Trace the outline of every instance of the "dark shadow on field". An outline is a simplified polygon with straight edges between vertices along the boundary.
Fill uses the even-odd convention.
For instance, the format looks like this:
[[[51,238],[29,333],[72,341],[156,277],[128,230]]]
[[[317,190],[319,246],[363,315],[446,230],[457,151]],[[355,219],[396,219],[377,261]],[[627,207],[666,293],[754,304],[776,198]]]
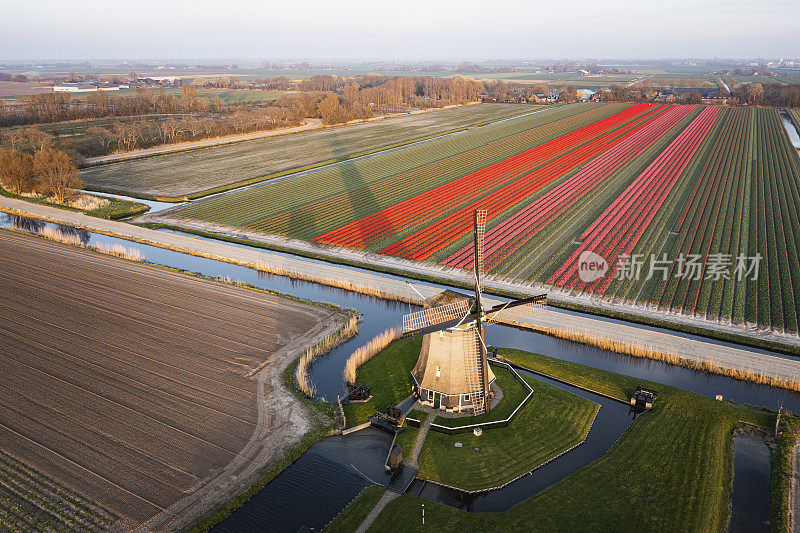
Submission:
[[[363,175],[352,162],[339,167],[343,184],[350,203],[350,207],[354,217],[358,220],[373,213],[378,214],[377,220],[370,220],[368,227],[364,222],[357,225],[363,243],[369,234],[369,230],[379,227],[391,234],[395,234],[395,229],[380,212],[381,208]],[[337,228],[322,229],[326,232]],[[333,137],[330,141],[336,141]]]

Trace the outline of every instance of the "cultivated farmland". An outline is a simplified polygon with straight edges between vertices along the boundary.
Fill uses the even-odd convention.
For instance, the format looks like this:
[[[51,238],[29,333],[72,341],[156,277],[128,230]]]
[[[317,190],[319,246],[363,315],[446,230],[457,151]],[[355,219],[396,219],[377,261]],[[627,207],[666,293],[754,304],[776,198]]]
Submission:
[[[297,426],[301,434],[306,431],[303,414],[294,410],[292,424],[286,424],[285,415],[260,410],[279,397],[273,383],[246,377],[249,372],[268,360],[281,383],[280,354],[296,352],[331,321],[332,313],[322,308],[44,241],[0,230],[0,254],[4,259],[0,278],[0,334],[3,356],[0,360],[0,450],[34,469],[30,471],[1,455],[2,470],[12,472],[22,485],[10,491],[10,505],[19,510],[32,500],[29,491],[52,479],[128,521],[128,525],[144,522],[187,497],[243,456],[258,432],[256,454],[282,452],[274,437],[291,433],[284,426]],[[88,509],[69,514],[96,522],[110,517]],[[64,501],[79,507],[82,500],[66,494]],[[242,463],[236,474],[246,478],[250,465]],[[282,398],[284,411],[292,411],[288,401]]]
[[[145,194],[167,197],[179,197],[221,186],[261,178],[273,174],[392,145],[534,110],[532,106],[520,106],[501,104],[479,104],[325,129],[278,137],[268,138],[93,167],[82,170],[81,177],[88,188],[135,195]]]
[[[800,321],[800,160],[783,127],[778,108],[730,108],[658,104],[578,104],[550,109],[471,131],[198,202],[178,210],[172,216],[307,240],[323,245],[358,249],[411,260],[438,263],[456,268],[470,268],[471,216],[473,209],[487,209],[486,264],[491,273],[513,281],[549,283],[557,290],[726,323],[756,325],[770,330],[796,332]],[[604,276],[586,281],[579,274],[579,259],[591,251],[603,257],[610,268]]]

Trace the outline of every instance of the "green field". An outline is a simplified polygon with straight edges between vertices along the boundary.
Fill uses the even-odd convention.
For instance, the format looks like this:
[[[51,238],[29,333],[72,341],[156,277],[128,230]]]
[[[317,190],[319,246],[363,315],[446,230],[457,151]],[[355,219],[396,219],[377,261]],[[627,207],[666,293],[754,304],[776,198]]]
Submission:
[[[35,127],[58,137],[71,140],[77,142],[83,140],[87,129],[92,126],[96,126],[108,129],[112,129],[114,124],[147,121],[154,121],[187,116],[182,114],[171,114],[167,115],[147,115],[132,117],[117,117],[94,119],[87,119],[35,125]],[[0,128],[0,138],[2,138],[4,132],[15,129],[25,128],[30,126],[13,126],[15,127]]]
[[[326,129],[295,134],[290,137],[274,137],[128,161],[116,164],[91,167],[82,171],[81,177],[89,188],[133,195],[152,195],[168,197],[179,197],[216,187],[263,178],[273,174],[396,144],[534,110],[532,106],[497,104],[479,104]]]
[[[775,415],[725,402],[720,402],[683,390],[561,360],[515,350],[500,350],[504,357],[557,378],[623,399],[628,398],[638,385],[658,391],[658,398],[652,411],[636,421],[606,455],[563,480],[505,512],[499,513],[470,513],[406,494],[387,506],[368,531],[463,531],[478,528],[491,531],[726,531],[730,515],[729,502],[732,474],[732,433],[743,421],[774,428]],[[421,528],[420,513],[421,503],[425,504],[425,528]],[[789,495],[779,491],[781,503]],[[775,479],[772,486],[780,485],[785,480]],[[363,499],[358,507],[367,507]],[[350,531],[354,529],[342,528],[336,531]]]
[[[530,398],[506,427],[486,428],[479,438],[468,432],[450,435],[432,430],[428,433],[419,458],[419,477],[471,491],[482,490],[501,485],[536,468],[548,460],[582,441],[586,436],[597,413],[598,405],[556,387],[527,376],[521,377],[534,390]],[[407,397],[411,389],[410,373],[419,356],[420,338],[396,341],[359,368],[357,376],[357,384],[370,387],[373,398],[368,402],[345,405],[348,426],[360,424],[387,405],[394,405]],[[511,370],[502,365],[491,364],[504,398],[490,411],[478,416],[452,418],[436,416],[433,423],[449,427],[484,423],[508,418],[530,392]],[[403,451],[404,457],[409,456],[420,430],[406,425],[406,430],[399,434],[395,442]],[[420,411],[413,411],[407,416],[423,421],[430,415]],[[462,442],[463,448],[455,448],[455,442]]]

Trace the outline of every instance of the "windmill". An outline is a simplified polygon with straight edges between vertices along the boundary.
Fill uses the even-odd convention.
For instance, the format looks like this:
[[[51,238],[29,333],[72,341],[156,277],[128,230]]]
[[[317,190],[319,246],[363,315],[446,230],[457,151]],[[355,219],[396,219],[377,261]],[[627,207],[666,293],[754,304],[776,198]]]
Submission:
[[[546,303],[546,294],[515,300],[484,309],[482,299],[484,277],[483,266],[483,244],[486,216],[486,210],[475,210],[474,215],[474,277],[475,289],[474,300],[464,297],[442,304],[438,298],[426,300],[423,310],[403,316],[402,338],[424,335],[419,359],[412,372],[414,391],[421,403],[449,411],[461,412],[465,410],[475,415],[487,411],[494,376],[488,364],[485,337],[484,323],[528,317]]]

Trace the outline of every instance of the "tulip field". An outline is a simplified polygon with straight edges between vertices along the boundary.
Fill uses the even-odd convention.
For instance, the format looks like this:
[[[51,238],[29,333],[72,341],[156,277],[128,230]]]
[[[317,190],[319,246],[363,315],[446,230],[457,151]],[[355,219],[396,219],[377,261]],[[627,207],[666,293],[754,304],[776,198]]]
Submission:
[[[181,208],[171,216],[306,240],[322,246],[344,247],[458,268],[471,268],[472,211],[486,209],[485,263],[488,273],[515,281],[547,283],[557,290],[733,323],[748,323],[780,331],[798,331],[800,313],[800,160],[783,127],[779,109],[656,104],[584,103],[549,108],[464,132],[196,202]],[[586,280],[581,265],[588,253],[606,260],[607,273]]]

